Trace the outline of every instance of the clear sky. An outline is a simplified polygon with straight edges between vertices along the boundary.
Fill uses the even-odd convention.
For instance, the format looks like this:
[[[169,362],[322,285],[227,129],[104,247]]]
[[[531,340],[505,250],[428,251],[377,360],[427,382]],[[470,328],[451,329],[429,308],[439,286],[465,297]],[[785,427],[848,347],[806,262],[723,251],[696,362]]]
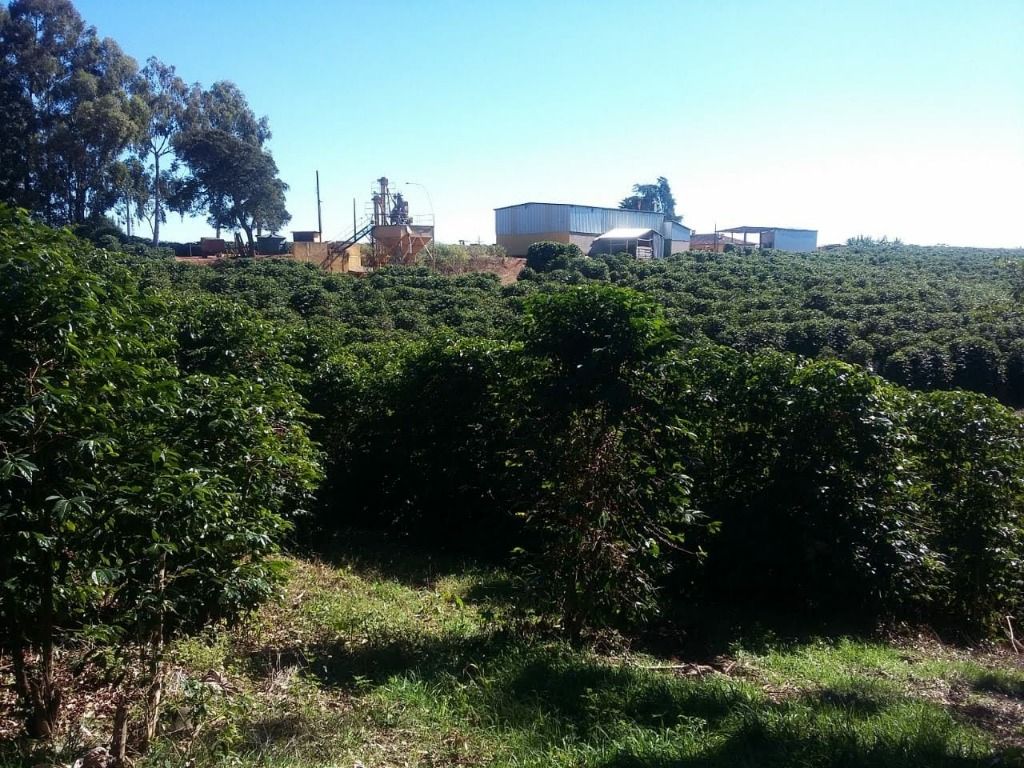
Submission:
[[[493,208],[531,200],[614,206],[637,183],[668,177],[685,223],[701,232],[743,224],[817,228],[821,245],[859,234],[902,238],[905,242],[989,246],[1024,246],[1024,0],[692,0],[346,1],[180,0],[76,0],[82,16],[142,63],[151,54],[175,66],[187,82],[235,81],[247,95],[256,113],[270,116],[271,147],[289,191],[290,229],[316,229],[314,171],[320,169],[326,237],[350,233],[354,196],[361,215],[376,177],[424,185],[406,187],[413,215],[435,212],[438,239],[494,242]],[[190,239],[209,232],[203,223],[172,217],[164,231],[169,239]]]

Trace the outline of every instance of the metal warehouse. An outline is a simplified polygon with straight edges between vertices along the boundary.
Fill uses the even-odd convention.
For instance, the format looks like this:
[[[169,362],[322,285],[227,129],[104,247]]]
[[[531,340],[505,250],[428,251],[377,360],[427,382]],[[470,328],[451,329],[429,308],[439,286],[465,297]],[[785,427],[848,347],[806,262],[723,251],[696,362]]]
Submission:
[[[640,245],[642,249],[648,247],[656,248],[651,255],[658,257],[689,249],[690,228],[678,222],[667,220],[664,213],[568,204],[531,202],[495,209],[497,243],[504,248],[509,256],[524,257],[531,243],[549,241],[575,244],[585,253],[589,253],[599,237],[614,230],[627,230],[653,231],[656,236]],[[636,256],[637,239],[633,238],[625,241],[631,244],[629,252]]]

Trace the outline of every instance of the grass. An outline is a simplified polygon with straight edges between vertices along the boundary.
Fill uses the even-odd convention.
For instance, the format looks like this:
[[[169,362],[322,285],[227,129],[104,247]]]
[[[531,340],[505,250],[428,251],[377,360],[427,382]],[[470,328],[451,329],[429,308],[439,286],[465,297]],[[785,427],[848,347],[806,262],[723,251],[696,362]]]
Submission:
[[[166,719],[169,733],[145,761],[146,766],[179,765],[193,759],[196,766],[408,766],[598,766],[605,768],[688,766],[969,766],[1022,765],[1024,668],[1019,661],[946,648],[937,644],[894,645],[845,639],[788,644],[780,641],[736,646],[710,667],[623,651],[600,653],[520,630],[505,612],[511,596],[500,574],[474,569],[450,569],[408,553],[391,553],[391,562],[365,555],[327,564],[292,559],[286,594],[238,629],[178,645]]]
[[[137,768],[249,766],[312,768],[331,766],[592,766],[603,768],[690,766],[949,766],[957,768],[1024,765],[1024,667],[1019,657],[951,648],[934,642],[884,643],[845,638],[794,642],[766,636],[737,640],[724,655],[689,664],[694,651],[683,643],[670,658],[632,651],[610,637],[589,648],[571,647],[508,612],[517,595],[500,572],[439,562],[405,550],[363,548],[330,564],[291,558],[283,596],[240,626],[175,645],[160,740]],[[110,725],[94,719],[61,756],[75,758]],[[0,765],[33,765],[9,751],[0,754]]]

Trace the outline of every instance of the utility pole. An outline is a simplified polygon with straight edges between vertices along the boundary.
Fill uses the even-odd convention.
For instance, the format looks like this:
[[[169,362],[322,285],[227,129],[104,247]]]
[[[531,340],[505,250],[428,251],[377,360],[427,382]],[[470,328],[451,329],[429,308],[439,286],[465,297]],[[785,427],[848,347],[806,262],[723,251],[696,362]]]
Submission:
[[[319,170],[316,170],[316,192],[317,198],[318,220],[318,231],[322,242],[323,239],[322,214],[321,206],[322,202],[320,197]]]

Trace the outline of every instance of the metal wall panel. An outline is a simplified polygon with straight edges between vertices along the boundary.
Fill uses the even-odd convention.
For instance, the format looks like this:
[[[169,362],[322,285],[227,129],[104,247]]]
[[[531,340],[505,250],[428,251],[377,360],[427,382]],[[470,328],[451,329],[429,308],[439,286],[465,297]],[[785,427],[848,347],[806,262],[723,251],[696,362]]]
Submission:
[[[665,221],[662,232],[667,240],[680,241],[689,241],[691,232],[689,228],[677,222],[671,221]]]
[[[773,247],[780,250],[795,252],[811,252],[816,250],[817,231],[801,230],[773,229]]]
[[[564,205],[537,203],[528,203],[496,210],[496,235],[518,235],[560,231],[569,232],[569,205]]]
[[[654,229],[660,231],[664,218],[661,213],[581,206],[571,206],[569,216],[569,226],[571,232],[600,235],[612,229],[621,227],[632,228]]]

